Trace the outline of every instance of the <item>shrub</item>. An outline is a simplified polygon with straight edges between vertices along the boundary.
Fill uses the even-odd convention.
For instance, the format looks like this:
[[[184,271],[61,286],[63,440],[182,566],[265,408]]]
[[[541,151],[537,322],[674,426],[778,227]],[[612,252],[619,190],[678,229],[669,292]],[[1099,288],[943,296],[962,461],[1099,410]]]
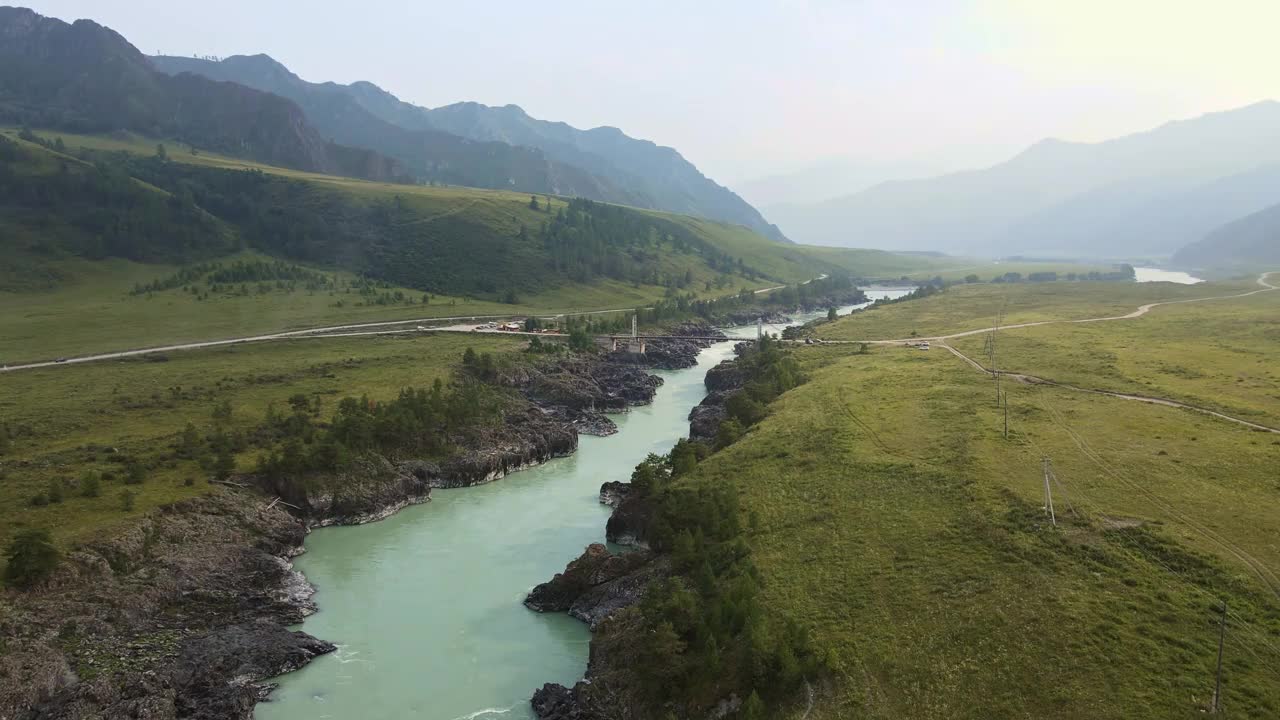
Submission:
[[[79,486],[81,497],[94,498],[99,497],[100,493],[100,480],[98,476],[91,471],[86,471],[81,478]]]
[[[19,533],[10,544],[6,552],[7,563],[4,576],[6,584],[23,589],[34,587],[44,581],[56,568],[60,558],[58,551],[53,545],[48,531],[41,529],[29,529]]]
[[[127,472],[123,482],[128,485],[136,485],[141,484],[145,481],[146,475],[146,470],[142,463],[135,461],[131,461],[127,467]]]
[[[123,490],[118,494],[121,510],[125,512],[128,512],[133,510],[135,506],[135,493],[129,490]]]

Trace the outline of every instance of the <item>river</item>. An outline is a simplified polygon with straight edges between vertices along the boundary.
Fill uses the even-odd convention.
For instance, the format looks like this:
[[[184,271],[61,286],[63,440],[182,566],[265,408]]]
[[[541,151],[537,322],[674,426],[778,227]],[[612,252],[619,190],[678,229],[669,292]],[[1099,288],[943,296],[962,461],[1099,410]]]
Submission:
[[[533,691],[548,681],[571,685],[585,672],[590,634],[585,624],[562,613],[537,614],[521,605],[528,590],[559,572],[590,543],[602,542],[609,509],[598,502],[598,489],[604,481],[628,479],[631,469],[650,453],[664,453],[688,433],[688,413],[706,394],[703,382],[707,370],[732,354],[732,343],[720,343],[700,353],[696,368],[655,372],[665,379],[653,403],[614,417],[620,432],[607,438],[582,436],[578,452],[486,485],[435,491],[431,502],[406,509],[383,521],[361,526],[321,528],[310,535],[296,565],[316,588],[319,611],[304,622],[306,632],[337,644],[339,650],[276,680],[280,687],[254,713],[261,720],[317,720],[323,718],[374,720],[527,720],[534,717],[528,701]],[[727,331],[731,336],[754,337],[754,327]],[[871,297],[897,297],[907,291],[868,292]],[[826,313],[797,316],[801,323]]]
[[[1185,272],[1164,270],[1156,268],[1134,267],[1136,282],[1169,282],[1181,284],[1196,284],[1204,281]]]

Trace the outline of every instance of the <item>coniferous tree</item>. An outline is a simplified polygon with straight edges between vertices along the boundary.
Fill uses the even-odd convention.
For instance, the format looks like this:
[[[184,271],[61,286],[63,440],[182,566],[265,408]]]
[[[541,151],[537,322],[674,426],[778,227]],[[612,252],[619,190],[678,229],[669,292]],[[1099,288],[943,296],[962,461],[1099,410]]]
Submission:
[[[53,544],[49,531],[42,529],[28,529],[18,533],[10,543],[6,552],[7,561],[4,578],[7,585],[21,589],[28,589],[41,583],[50,576],[57,566],[61,555]]]

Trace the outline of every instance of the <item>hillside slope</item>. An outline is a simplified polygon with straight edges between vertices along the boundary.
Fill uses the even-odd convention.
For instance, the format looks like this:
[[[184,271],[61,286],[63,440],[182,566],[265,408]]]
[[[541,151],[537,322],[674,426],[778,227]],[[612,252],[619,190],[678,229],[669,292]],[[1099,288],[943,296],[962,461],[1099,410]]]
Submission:
[[[805,279],[816,274],[809,269],[777,267],[778,275],[746,264],[737,246],[785,248],[749,233],[713,223],[692,226],[668,216],[584,200],[530,202],[524,194],[358,183],[333,177],[287,174],[266,167],[244,172],[207,165],[208,158],[78,150],[73,155],[63,139],[27,135],[30,141],[2,139],[8,151],[0,160],[0,171],[19,191],[7,194],[7,220],[34,240],[21,253],[193,262],[243,246],[292,260],[344,269],[420,290],[500,299],[571,284],[608,280],[682,290],[722,276],[779,281]],[[221,245],[183,240],[207,221],[220,228],[218,237],[232,237]],[[69,232],[50,236],[35,230],[43,225],[67,225]]]
[[[348,85],[306,82],[266,55],[232,57],[219,61],[167,56],[152,58],[158,69],[172,73],[195,73],[283,95],[302,105],[311,121],[341,142],[370,147],[403,160],[429,178],[441,177],[446,182],[587,197],[741,224],[776,240],[786,239],[749,204],[728,189],[707,178],[674,149],[629,137],[616,128],[602,127],[583,131],[563,123],[533,119],[517,106],[492,107],[476,103],[460,103],[430,110],[409,104],[367,81]],[[495,165],[510,167],[509,176],[472,170]]]
[[[1005,255],[1087,247],[1086,255],[1105,249],[1108,256],[1124,256],[1145,243],[1134,228],[1160,224],[1152,215],[1166,212],[1179,193],[1263,166],[1280,163],[1280,103],[1268,101],[1235,110],[1167,124],[1149,131],[1094,144],[1047,140],[994,167],[925,179],[885,183],[856,194],[813,205],[777,208],[774,219],[799,242]],[[1102,200],[1112,197],[1106,188],[1124,188],[1124,195],[1164,199],[1112,212]],[[1027,219],[1061,205],[1087,222],[1062,226],[1057,222],[1032,223]],[[1091,222],[1094,214],[1120,216],[1103,224],[1115,230],[1101,249],[1095,241],[1100,222]]]
[[[1261,267],[1280,267],[1280,203],[1225,224],[1215,229],[1203,238],[1179,250],[1173,257],[1173,263],[1180,267],[1211,270],[1255,270]]]
[[[0,122],[61,129],[73,132],[111,132],[124,129],[154,136],[173,138],[202,149],[247,157],[267,163],[310,171],[390,181],[405,176],[399,164],[368,150],[339,147],[327,141],[309,125],[298,106],[282,98],[245,87],[190,75],[174,77],[154,71],[146,57],[115,32],[86,19],[70,24],[22,8],[0,7]]]

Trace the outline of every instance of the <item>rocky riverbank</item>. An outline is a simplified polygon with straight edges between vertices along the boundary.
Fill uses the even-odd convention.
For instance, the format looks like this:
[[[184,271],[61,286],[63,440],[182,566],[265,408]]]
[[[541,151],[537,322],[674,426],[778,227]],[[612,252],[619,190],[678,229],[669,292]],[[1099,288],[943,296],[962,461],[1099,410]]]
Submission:
[[[0,718],[148,718],[247,719],[273,686],[266,679],[297,668],[335,647],[327,642],[286,628],[314,611],[309,583],[289,564],[312,527],[377,521],[411,504],[429,501],[432,489],[487,483],[519,470],[575,451],[579,432],[606,434],[613,424],[604,414],[651,401],[662,380],[648,373],[645,359],[571,356],[552,362],[520,365],[497,382],[517,392],[499,424],[475,429],[454,439],[458,450],[445,459],[429,461],[367,457],[338,473],[313,475],[302,481],[239,475],[206,496],[169,505],[144,517],[130,531],[70,552],[52,581],[37,591],[4,596],[0,616]],[[643,582],[624,583],[617,567],[634,568],[635,559],[607,561],[577,590],[558,594],[557,607],[572,595],[565,609],[593,624],[625,604]],[[662,368],[682,361],[700,341],[669,341],[651,361]]]
[[[589,624],[593,632],[588,668],[583,679],[571,687],[550,682],[536,691],[530,702],[540,720],[605,720],[625,715],[625,709],[636,702],[634,673],[627,669],[644,660],[635,656],[635,636],[640,630],[636,608],[651,584],[671,575],[669,557],[649,551],[655,513],[647,499],[633,492],[629,483],[614,481],[602,483],[599,501],[614,508],[606,524],[606,539],[611,543],[638,548],[635,552],[613,555],[602,545],[592,545],[553,579],[532,589],[524,604],[540,612],[565,611]],[[714,442],[721,420],[726,418],[725,403],[744,388],[746,380],[735,359],[726,359],[708,371],[704,381],[709,395],[690,412],[690,436],[694,441]],[[730,696],[717,705],[711,717],[723,717],[737,710],[741,700]],[[734,353],[740,356],[749,344],[739,342]]]

